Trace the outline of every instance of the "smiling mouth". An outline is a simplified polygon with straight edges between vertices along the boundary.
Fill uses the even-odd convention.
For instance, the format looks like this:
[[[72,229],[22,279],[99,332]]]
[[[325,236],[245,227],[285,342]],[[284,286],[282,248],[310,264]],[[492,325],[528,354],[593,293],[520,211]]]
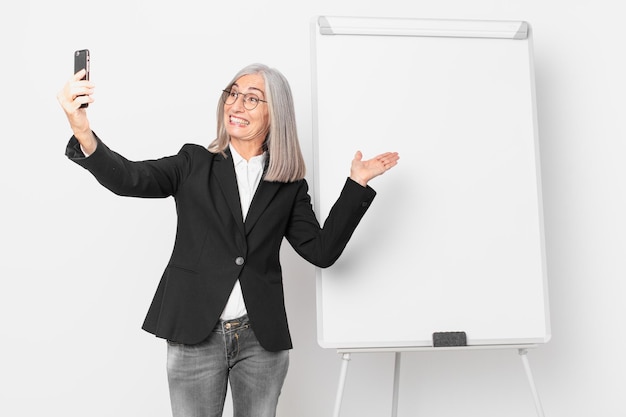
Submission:
[[[244,119],[242,119],[232,116],[230,116],[230,122],[234,124],[242,126],[246,126],[250,124],[250,122]]]

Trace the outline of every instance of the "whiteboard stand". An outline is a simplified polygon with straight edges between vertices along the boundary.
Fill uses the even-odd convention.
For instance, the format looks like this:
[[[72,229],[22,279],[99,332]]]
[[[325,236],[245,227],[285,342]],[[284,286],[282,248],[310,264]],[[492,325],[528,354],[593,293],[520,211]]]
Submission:
[[[340,417],[340,412],[347,374],[348,365],[351,358],[351,353],[395,352],[393,380],[392,409],[391,417],[398,417],[398,405],[400,378],[401,358],[402,352],[411,351],[429,351],[481,349],[517,349],[519,355],[521,359],[533,398],[536,411],[538,417],[545,417],[544,412],[531,370],[527,355],[528,349],[537,347],[537,345],[523,345],[497,346],[492,346],[435,347],[401,348],[403,349],[392,348],[350,349],[338,349],[337,352],[342,355],[342,361],[333,417]]]
[[[527,377],[533,397],[538,417],[544,417],[544,414],[542,405],[535,385],[529,362],[527,356],[528,348],[519,348],[518,351],[522,361]]]

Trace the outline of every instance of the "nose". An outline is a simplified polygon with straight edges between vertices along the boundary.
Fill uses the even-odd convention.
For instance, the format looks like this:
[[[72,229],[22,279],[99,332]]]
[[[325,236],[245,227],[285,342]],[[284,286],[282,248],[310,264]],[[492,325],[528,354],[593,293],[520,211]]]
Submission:
[[[245,111],[244,102],[245,97],[242,94],[238,95],[235,101],[231,106],[232,109],[237,112],[241,112]]]

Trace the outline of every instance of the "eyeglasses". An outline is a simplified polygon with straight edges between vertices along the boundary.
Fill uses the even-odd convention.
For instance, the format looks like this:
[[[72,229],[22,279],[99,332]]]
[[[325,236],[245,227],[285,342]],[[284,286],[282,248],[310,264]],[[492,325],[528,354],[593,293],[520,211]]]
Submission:
[[[235,104],[239,96],[243,96],[243,102],[244,108],[248,110],[252,110],[256,108],[259,102],[267,103],[267,101],[260,99],[256,94],[250,93],[245,94],[232,90],[223,90],[222,99],[225,104],[230,105]]]

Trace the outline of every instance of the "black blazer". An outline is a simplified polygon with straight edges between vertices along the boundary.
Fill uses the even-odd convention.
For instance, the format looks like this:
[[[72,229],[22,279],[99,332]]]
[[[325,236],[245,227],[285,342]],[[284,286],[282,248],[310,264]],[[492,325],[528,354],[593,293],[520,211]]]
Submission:
[[[284,236],[302,258],[319,267],[328,267],[337,260],[376,193],[369,187],[363,187],[348,178],[322,229],[312,209],[307,182],[303,180],[291,183],[260,182],[244,224],[232,157],[212,153],[202,146],[187,144],[175,155],[156,160],[132,162],[111,150],[99,139],[96,151],[87,159],[74,136],[67,145],[66,154],[70,159],[90,171],[101,184],[118,195],[141,197],[174,197],[178,216],[175,243],[171,257],[161,279],[143,325],[143,329],[159,337],[184,344],[196,344],[206,339],[218,321],[235,282],[239,279],[252,328],[262,346],[271,351],[290,349],[292,345],[286,317],[279,252]]]

